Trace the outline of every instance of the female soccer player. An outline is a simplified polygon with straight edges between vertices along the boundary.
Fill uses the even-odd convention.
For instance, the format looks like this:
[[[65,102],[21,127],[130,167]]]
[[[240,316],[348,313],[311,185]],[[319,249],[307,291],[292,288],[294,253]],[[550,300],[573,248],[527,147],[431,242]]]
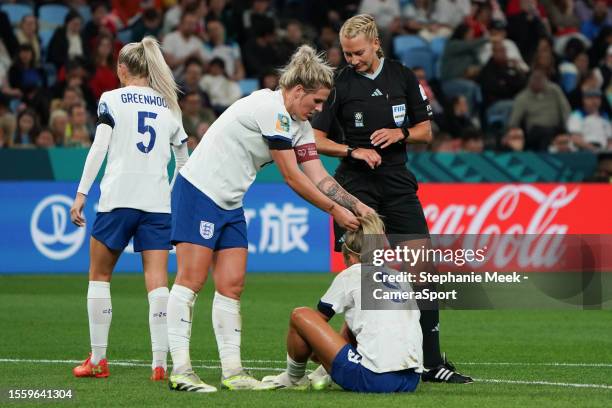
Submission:
[[[379,393],[398,392],[412,392],[416,389],[422,370],[422,335],[419,323],[420,313],[415,303],[403,310],[362,310],[361,285],[361,262],[367,262],[368,252],[364,239],[366,235],[384,237],[384,225],[376,213],[360,218],[361,224],[359,230],[345,233],[342,251],[347,269],[337,275],[330,287],[320,300],[317,311],[304,307],[294,309],[291,315],[289,331],[287,337],[287,370],[279,375],[264,377],[263,384],[272,384],[277,388],[308,388],[309,382],[305,372],[308,359],[313,353],[334,381],[344,389],[350,391]],[[335,313],[344,313],[346,325],[357,344],[352,344],[348,339],[335,331],[328,323]]]
[[[419,248],[423,245],[430,246],[428,226],[417,193],[417,182],[415,177],[406,167],[406,143],[430,143],[432,136],[430,121],[432,113],[424,91],[420,86],[414,73],[399,62],[384,58],[374,17],[363,13],[346,20],[340,31],[340,41],[348,66],[337,73],[334,88],[321,113],[312,120],[318,151],[323,154],[341,157],[342,161],[334,177],[346,190],[373,208],[383,216],[388,234],[413,235],[406,245]],[[421,305],[421,322],[424,338],[424,358],[426,370],[423,375],[423,381],[455,383],[470,383],[473,379],[457,372],[452,364],[441,356],[439,338],[439,312],[436,304]],[[327,137],[335,121],[341,125],[345,140],[339,144]],[[344,232],[339,225],[335,225],[336,251],[340,250],[339,239]]]
[[[214,392],[216,388],[203,383],[192,370],[189,353],[192,313],[196,295],[205,283],[209,267],[215,256],[214,275],[216,291],[213,302],[212,319],[222,367],[222,386],[231,389],[254,389],[262,384],[243,371],[240,355],[241,332],[240,299],[245,280],[247,253],[246,223],[242,204],[243,196],[254,180],[258,170],[267,163],[275,162],[288,185],[309,202],[332,215],[339,224],[351,231],[360,225],[354,214],[363,215],[373,211],[343,190],[325,170],[317,155],[312,129],[308,121],[314,111],[320,110],[333,85],[333,70],[308,46],[301,46],[281,73],[279,91],[260,90],[234,103],[215,121],[178,175],[172,194],[172,241],[176,244],[178,271],[168,302],[168,335],[173,364],[170,387],[175,390],[202,392]]]
[[[171,158],[170,144],[174,152],[177,170],[187,161],[187,136],[182,127],[177,99],[177,87],[155,39],[146,36],[141,42],[128,44],[121,49],[118,60],[117,73],[123,87],[102,94],[98,108],[98,122],[94,141],[86,160],[83,173],[71,211],[72,222],[81,227],[86,224],[82,213],[89,190],[106,156],[107,160],[106,170],[100,185],[101,195],[90,242],[89,288],[87,298],[91,346],[91,356],[72,371],[76,377],[108,377],[109,373],[106,357],[107,343],[112,314],[110,282],[113,269],[121,253],[130,239],[134,237],[134,250],[141,253],[150,307],[149,318],[153,355],[151,380],[163,380],[166,376],[167,338],[166,311],[169,292],[167,286],[167,265],[171,226],[170,205],[170,186],[166,168]]]

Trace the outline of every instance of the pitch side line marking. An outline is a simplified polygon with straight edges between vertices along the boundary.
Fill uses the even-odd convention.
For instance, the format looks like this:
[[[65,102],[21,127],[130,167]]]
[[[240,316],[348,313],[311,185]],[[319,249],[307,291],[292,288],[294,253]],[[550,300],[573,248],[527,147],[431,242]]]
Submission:
[[[600,384],[593,384],[571,383],[543,381],[510,380],[506,379],[485,379],[475,378],[476,381],[484,383],[500,383],[507,384],[530,385],[540,385],[577,388],[612,389],[612,385]],[[62,360],[40,359],[16,359],[0,358],[0,363],[4,362],[13,363],[38,363],[61,364],[71,364],[80,363],[82,360]],[[119,360],[111,362],[111,365],[133,367],[150,367],[150,363],[139,363],[132,361]],[[249,370],[271,371],[269,370],[279,371],[283,371],[285,368],[269,367],[244,367]],[[194,368],[215,369],[219,369],[220,366],[194,365]]]

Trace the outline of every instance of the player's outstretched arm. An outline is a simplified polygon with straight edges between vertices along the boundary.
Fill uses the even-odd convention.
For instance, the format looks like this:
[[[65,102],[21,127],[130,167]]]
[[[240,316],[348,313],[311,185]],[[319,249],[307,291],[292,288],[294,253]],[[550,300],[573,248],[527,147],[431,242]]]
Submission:
[[[88,153],[85,163],[82,175],[74,202],[70,210],[71,220],[74,224],[81,227],[85,225],[85,219],[82,213],[85,203],[87,195],[101,167],[108,150],[113,128],[107,124],[102,123],[97,126],[94,141]]]
[[[333,216],[337,223],[344,228],[350,230],[358,229],[359,223],[355,215],[342,206],[338,205],[330,198],[322,193],[304,173],[299,168],[294,150],[270,150],[272,157],[285,181],[297,194],[317,207]]]
[[[364,216],[375,211],[364,204],[359,200],[348,192],[332,177],[329,174],[322,164],[320,160],[316,160],[312,160],[302,163],[302,168],[304,173],[317,188],[334,202],[350,210],[358,216]]]

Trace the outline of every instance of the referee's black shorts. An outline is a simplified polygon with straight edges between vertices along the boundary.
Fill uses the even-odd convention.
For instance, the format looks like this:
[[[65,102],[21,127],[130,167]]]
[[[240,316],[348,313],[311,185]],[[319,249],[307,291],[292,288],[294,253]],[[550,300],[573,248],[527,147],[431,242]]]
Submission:
[[[342,187],[361,201],[378,212],[383,218],[387,235],[406,234],[424,237],[429,237],[429,232],[421,204],[416,194],[418,187],[415,176],[407,169],[405,164],[379,168],[372,170],[353,166],[342,163],[338,168],[334,177]],[[342,243],[341,239],[345,231],[334,222],[335,252],[341,251]]]

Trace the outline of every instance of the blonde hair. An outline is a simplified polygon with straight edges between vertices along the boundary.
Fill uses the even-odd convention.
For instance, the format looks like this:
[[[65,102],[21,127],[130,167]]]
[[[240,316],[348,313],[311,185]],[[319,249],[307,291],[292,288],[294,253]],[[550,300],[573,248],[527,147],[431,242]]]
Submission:
[[[313,48],[307,45],[301,45],[295,52],[286,66],[280,70],[280,75],[279,84],[282,89],[290,89],[298,85],[302,85],[306,91],[313,92],[322,87],[329,89],[333,88],[333,82],[334,70],[323,58],[322,53],[318,54]]]
[[[341,28],[339,33],[340,37],[345,37],[351,39],[361,34],[363,34],[367,40],[379,39],[379,34],[374,17],[368,14],[361,14],[352,17],[345,21]],[[385,57],[381,46],[377,51],[377,56],[380,58]]]
[[[131,43],[124,46],[119,53],[118,64],[125,64],[131,75],[139,77],[147,77],[150,87],[161,94],[166,101],[170,110],[180,117],[181,113],[177,98],[177,94],[179,90],[172,73],[169,67],[166,63],[160,49],[158,41],[154,37],[146,36],[141,42]]]
[[[351,254],[357,256],[361,262],[368,262],[371,257],[372,251],[377,248],[383,248],[385,243],[385,230],[383,221],[377,213],[373,213],[362,217],[358,217],[361,226],[355,231],[347,231],[343,237],[342,253],[346,261]],[[366,241],[366,235],[374,236]]]

